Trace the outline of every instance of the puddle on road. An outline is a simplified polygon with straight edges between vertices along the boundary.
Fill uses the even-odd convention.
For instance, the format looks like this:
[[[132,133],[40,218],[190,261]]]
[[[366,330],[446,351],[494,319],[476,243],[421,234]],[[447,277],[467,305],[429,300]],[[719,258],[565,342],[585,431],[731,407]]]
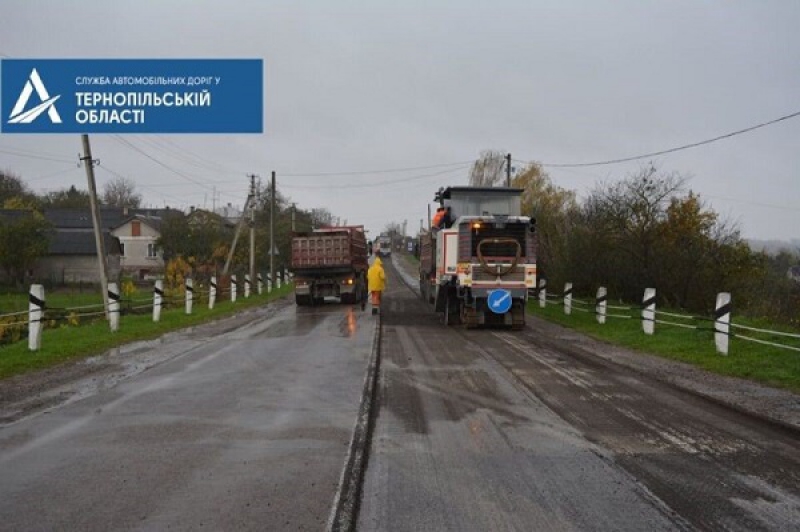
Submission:
[[[353,306],[347,310],[347,311],[338,324],[338,331],[340,336],[348,338],[352,337],[356,334],[358,326],[358,317]]]
[[[276,338],[292,336],[306,336],[324,320],[324,316],[310,314],[298,315],[277,322],[273,324],[262,333],[256,336],[263,338]]]
[[[261,338],[276,338],[294,336],[305,336],[311,334],[314,329],[326,322],[326,332],[330,335],[348,338],[355,336],[358,331],[361,310],[356,307],[345,307],[338,305],[311,307],[298,307],[296,314],[273,324],[257,336]]]

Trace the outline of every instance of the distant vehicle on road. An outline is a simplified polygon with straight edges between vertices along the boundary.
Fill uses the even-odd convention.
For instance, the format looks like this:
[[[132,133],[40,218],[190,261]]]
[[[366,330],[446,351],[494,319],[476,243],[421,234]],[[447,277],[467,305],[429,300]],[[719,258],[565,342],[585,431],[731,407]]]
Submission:
[[[387,234],[383,234],[378,237],[377,242],[377,249],[376,253],[377,255],[385,258],[391,256],[392,251],[391,246],[391,237]]]
[[[357,303],[364,299],[366,292],[366,272],[368,268],[367,244],[363,226],[341,226],[321,228],[310,232],[293,232],[290,270],[294,276],[295,293],[297,305],[322,304],[326,297],[338,297],[342,303]]]

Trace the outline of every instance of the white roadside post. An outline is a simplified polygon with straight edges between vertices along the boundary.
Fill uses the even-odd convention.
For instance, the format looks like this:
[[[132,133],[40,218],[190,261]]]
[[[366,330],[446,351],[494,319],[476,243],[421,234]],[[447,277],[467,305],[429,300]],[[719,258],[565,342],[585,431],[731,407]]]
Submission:
[[[546,304],[547,282],[545,278],[539,278],[539,291],[538,295],[539,303],[540,308],[546,308]]]
[[[597,291],[596,300],[596,306],[595,311],[597,320],[599,324],[606,324],[607,304],[607,291],[606,287],[599,287]]]
[[[189,316],[192,312],[194,291],[193,286],[193,279],[189,278],[185,278],[185,313]]]
[[[163,291],[163,280],[156,280],[154,288],[153,316],[153,322],[159,322],[161,314],[162,309],[164,292]]]
[[[565,283],[564,290],[563,298],[564,302],[564,312],[567,316],[571,314],[572,306],[572,283]]]
[[[276,288],[279,289],[281,288],[282,280],[282,276],[280,275],[278,276],[276,276]]]
[[[262,295],[263,291],[263,281],[262,274],[258,272],[257,277],[257,291],[258,295]]]
[[[35,284],[30,286],[29,297],[29,329],[28,338],[29,350],[36,351],[41,348],[41,344],[45,304],[45,297],[43,285]]]
[[[236,302],[237,296],[237,282],[236,275],[231,275],[230,288],[231,286],[231,300],[232,302]]]
[[[656,288],[646,288],[644,294],[642,304],[642,327],[645,334],[649,335],[653,335],[654,331],[656,311]]]
[[[251,289],[251,279],[250,274],[245,274],[244,283],[244,295],[245,299],[250,297]]]
[[[267,277],[267,292],[270,293],[272,292],[273,288],[272,282],[271,275]]]
[[[117,283],[108,283],[108,294],[109,306],[108,310],[109,316],[110,331],[115,332],[119,330],[120,312],[120,296]]]
[[[216,276],[212,276],[210,281],[209,290],[209,301],[208,303],[209,309],[213,309],[215,303],[217,292],[217,280]]]
[[[731,293],[723,292],[717,294],[714,316],[715,341],[717,352],[728,356],[730,333],[731,303]]]

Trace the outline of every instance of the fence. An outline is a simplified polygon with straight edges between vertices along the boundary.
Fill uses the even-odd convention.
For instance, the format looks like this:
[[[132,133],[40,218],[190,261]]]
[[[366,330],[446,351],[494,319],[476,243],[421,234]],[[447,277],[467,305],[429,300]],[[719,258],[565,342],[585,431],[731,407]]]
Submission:
[[[102,303],[70,307],[51,307],[46,304],[44,285],[35,284],[30,287],[29,296],[29,309],[25,311],[0,314],[0,344],[20,341],[27,335],[30,351],[36,351],[41,348],[42,332],[46,327],[53,327],[64,323],[76,326],[83,322],[92,322],[104,319],[108,320],[111,331],[117,331],[120,324],[120,317],[125,315],[152,313],[154,323],[160,321],[162,309],[184,306],[186,315],[192,314],[195,302],[207,301],[209,309],[213,309],[219,299],[228,296],[234,304],[239,294],[239,283],[236,275],[231,275],[229,283],[220,283],[215,276],[210,279],[207,287],[195,286],[193,279],[189,278],[185,279],[181,295],[170,295],[164,291],[163,281],[157,280],[154,284],[152,297],[142,298],[125,298],[121,296],[117,283],[108,283],[108,308]],[[245,275],[241,283],[244,298],[249,298],[252,291],[260,295],[266,290],[268,294],[274,290],[269,277],[266,281],[260,272],[253,291],[253,282],[249,275]],[[281,288],[281,276],[276,279],[275,289]],[[292,277],[289,273],[284,280],[287,284],[291,282]]]
[[[546,279],[540,279],[538,288],[533,291],[532,295],[537,298],[540,308],[546,308],[548,301],[562,303],[565,315],[569,315],[574,311],[596,315],[598,324],[605,324],[607,319],[640,319],[644,334],[653,335],[657,324],[672,327],[713,332],[717,353],[728,355],[731,339],[738,339],[782,349],[800,352],[800,347],[778,342],[775,338],[800,340],[800,334],[786,332],[748,326],[731,322],[732,305],[730,293],[724,292],[717,294],[714,313],[712,317],[685,314],[660,310],[656,309],[656,288],[645,288],[641,306],[609,305],[606,287],[599,287],[594,302],[573,297],[572,283],[565,283],[562,295],[548,294]],[[738,331],[768,335],[774,338],[769,340],[755,337]],[[630,313],[640,312],[639,316]]]

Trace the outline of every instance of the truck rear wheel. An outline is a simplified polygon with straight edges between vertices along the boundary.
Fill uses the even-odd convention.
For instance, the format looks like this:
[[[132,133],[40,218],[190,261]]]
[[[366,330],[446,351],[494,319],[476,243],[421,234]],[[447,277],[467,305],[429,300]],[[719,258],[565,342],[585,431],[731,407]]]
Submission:
[[[444,322],[445,326],[457,325],[460,321],[460,300],[450,294],[449,293],[445,301]]]
[[[514,330],[521,330],[525,328],[525,304],[524,299],[523,301],[517,302],[513,305],[511,310],[512,322],[511,328]]]
[[[307,306],[312,304],[312,299],[310,295],[297,295],[296,293],[296,304],[299,306]]]

